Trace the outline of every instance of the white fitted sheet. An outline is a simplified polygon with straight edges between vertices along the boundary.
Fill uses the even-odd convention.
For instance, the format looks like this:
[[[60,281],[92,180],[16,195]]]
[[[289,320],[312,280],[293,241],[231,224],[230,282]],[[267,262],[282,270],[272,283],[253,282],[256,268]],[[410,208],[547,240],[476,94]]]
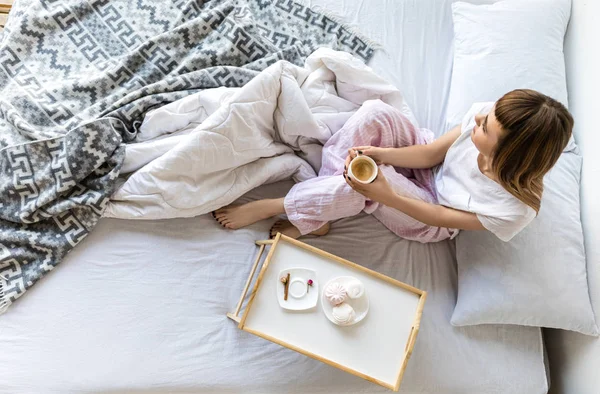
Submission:
[[[0,393],[345,393],[388,392],[383,388],[242,331],[224,315],[235,307],[256,252],[252,241],[265,238],[272,222],[266,221],[235,232],[223,229],[208,215],[195,218],[149,221],[102,220],[96,229],[69,255],[57,270],[36,286],[0,319]],[[308,243],[428,291],[420,332],[401,387],[401,393],[420,394],[489,394],[493,393],[540,394],[547,391],[541,334],[539,328],[511,326],[452,327],[449,322],[456,301],[457,279],[454,244],[447,242],[426,245],[399,239],[369,215],[336,221],[328,237],[305,239]],[[284,195],[291,183],[266,186],[251,193],[249,198]]]
[[[106,219],[57,268],[0,318],[0,393],[269,393],[337,393],[388,392],[377,386],[237,329],[224,315],[235,306],[256,250],[252,247],[254,239],[265,238],[271,222],[265,222],[234,232],[222,229],[207,215],[196,218],[155,221],[125,221]],[[306,242],[428,291],[428,295],[419,336],[400,390],[404,393],[435,394],[547,393],[541,330],[530,327],[504,326],[452,327],[449,322],[456,301],[457,279],[453,242],[424,245],[398,239],[374,219],[365,215],[336,222],[329,236]],[[444,133],[446,103],[452,66],[450,0],[318,0],[310,3],[322,5],[360,27],[361,31],[385,46],[387,52],[376,54],[371,66],[400,87],[421,125],[439,134]],[[248,196],[282,195],[290,184],[264,187]]]

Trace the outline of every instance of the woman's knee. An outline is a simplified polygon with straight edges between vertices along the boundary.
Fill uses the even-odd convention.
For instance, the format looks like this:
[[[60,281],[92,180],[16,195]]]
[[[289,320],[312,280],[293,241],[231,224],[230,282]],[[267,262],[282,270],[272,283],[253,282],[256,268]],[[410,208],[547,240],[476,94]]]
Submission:
[[[371,120],[384,120],[390,123],[403,122],[408,119],[396,108],[379,100],[370,100],[365,102],[361,108],[365,110],[370,116]]]

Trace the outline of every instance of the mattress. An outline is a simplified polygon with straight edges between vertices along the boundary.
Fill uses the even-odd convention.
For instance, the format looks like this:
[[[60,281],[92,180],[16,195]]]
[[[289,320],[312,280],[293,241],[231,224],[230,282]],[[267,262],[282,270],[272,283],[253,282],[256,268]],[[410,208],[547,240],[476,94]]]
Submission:
[[[254,240],[266,238],[272,221],[262,222],[238,231],[224,230],[207,215],[195,218],[154,221],[128,221],[105,219],[57,268],[0,318],[0,393],[268,393],[337,393],[387,392],[378,386],[241,331],[224,315],[234,308],[255,255]],[[548,384],[544,363],[544,351],[540,328],[501,325],[454,328],[449,323],[456,299],[457,279],[454,242],[444,242],[424,245],[399,239],[369,215],[333,222],[331,234],[321,238],[305,238],[306,242],[429,292],[419,336],[400,391],[409,394],[434,394],[547,393]],[[421,126],[443,134],[452,63],[450,0],[383,0],[359,1],[320,0],[311,4],[323,6],[359,27],[361,31],[386,48],[375,56],[370,66],[400,87]],[[260,187],[242,199],[283,196],[292,184],[287,182]]]

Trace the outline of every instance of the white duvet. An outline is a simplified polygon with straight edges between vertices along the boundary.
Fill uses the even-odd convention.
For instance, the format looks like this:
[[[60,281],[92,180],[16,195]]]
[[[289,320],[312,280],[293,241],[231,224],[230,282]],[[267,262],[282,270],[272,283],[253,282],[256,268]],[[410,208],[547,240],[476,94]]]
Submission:
[[[277,62],[259,74],[244,87],[208,89],[147,113],[135,143],[127,146],[126,157],[122,173],[131,173],[114,194],[103,216],[134,219],[156,219],[197,216],[212,211],[230,203],[257,186],[292,177],[297,182],[316,176],[320,167],[322,146],[366,100],[379,99],[399,109],[416,124],[415,120],[398,89],[377,75],[361,61],[347,53],[326,49],[319,49],[308,58],[303,68],[284,61]]]

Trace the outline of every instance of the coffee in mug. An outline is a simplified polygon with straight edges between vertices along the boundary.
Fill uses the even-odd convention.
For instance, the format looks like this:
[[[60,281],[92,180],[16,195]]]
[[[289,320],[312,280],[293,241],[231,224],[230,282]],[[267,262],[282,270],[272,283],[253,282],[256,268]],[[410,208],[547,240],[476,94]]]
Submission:
[[[348,172],[351,179],[363,184],[367,184],[373,182],[377,176],[378,168],[374,160],[367,156],[357,156],[350,163]]]

